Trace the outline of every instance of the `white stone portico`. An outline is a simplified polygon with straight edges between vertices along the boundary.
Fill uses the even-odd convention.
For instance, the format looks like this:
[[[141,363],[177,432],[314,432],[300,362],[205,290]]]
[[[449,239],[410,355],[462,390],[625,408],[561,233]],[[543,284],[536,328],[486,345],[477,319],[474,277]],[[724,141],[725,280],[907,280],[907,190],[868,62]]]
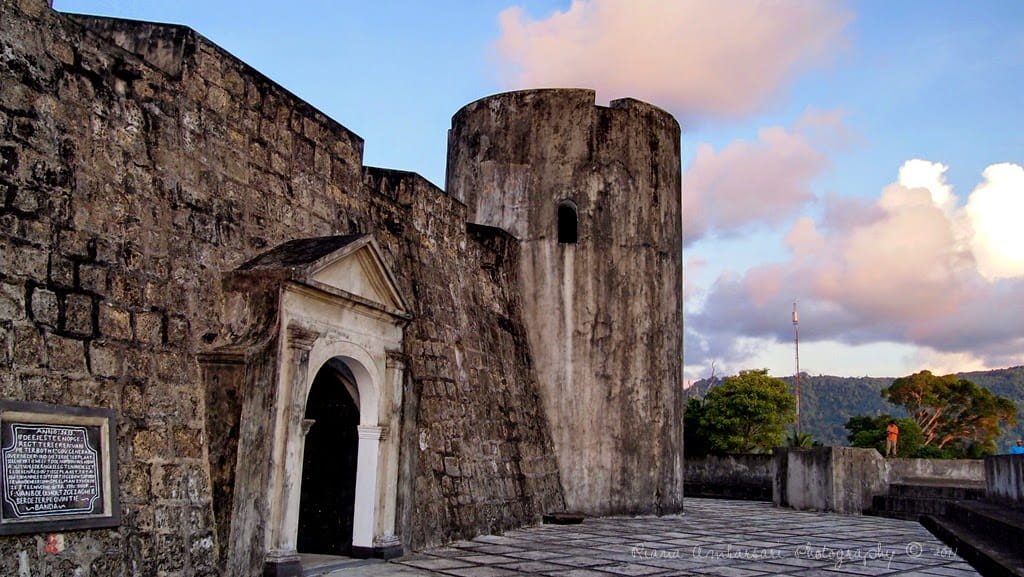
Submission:
[[[341,362],[355,380],[355,391],[350,391],[359,411],[357,468],[351,542],[354,556],[384,556],[401,551],[395,528],[402,386],[405,366],[402,354],[403,329],[410,318],[407,304],[383,258],[380,247],[370,234],[292,241],[244,264],[237,272],[264,291],[277,290],[276,321],[267,327],[276,334],[266,339],[276,342],[276,362],[267,384],[274,390],[266,398],[272,402],[272,418],[267,430],[271,442],[261,444],[271,452],[263,470],[247,476],[243,460],[250,459],[259,439],[247,447],[245,434],[240,437],[235,496],[250,493],[242,484],[265,479],[264,488],[252,496],[263,502],[266,522],[262,537],[264,574],[291,575],[300,570],[297,550],[305,436],[313,422],[305,418],[308,395],[319,369]],[[255,517],[236,496],[232,518],[232,548],[236,552],[244,551],[247,544],[239,542],[252,532],[237,526]]]

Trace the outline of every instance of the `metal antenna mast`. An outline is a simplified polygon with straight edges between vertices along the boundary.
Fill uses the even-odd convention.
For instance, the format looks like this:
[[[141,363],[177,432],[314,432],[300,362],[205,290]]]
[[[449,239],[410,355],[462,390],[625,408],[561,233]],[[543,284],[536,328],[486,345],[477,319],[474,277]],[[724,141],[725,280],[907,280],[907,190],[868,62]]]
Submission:
[[[800,392],[801,379],[799,359],[799,319],[796,300],[793,304],[792,321],[794,329],[795,354],[796,364],[795,384],[796,402],[796,429],[798,433],[801,432],[800,411],[800,406],[801,390]]]

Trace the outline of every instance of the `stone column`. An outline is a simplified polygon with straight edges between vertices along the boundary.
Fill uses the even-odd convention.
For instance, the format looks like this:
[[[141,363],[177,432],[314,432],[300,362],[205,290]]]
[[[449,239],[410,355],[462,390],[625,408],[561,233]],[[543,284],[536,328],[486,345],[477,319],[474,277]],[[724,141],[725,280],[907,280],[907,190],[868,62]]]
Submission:
[[[386,420],[385,424],[391,432],[381,443],[378,473],[380,492],[380,513],[375,526],[374,555],[378,557],[389,558],[400,556],[403,552],[400,539],[396,536],[396,523],[399,461],[400,449],[401,413],[405,364],[404,356],[397,352],[388,352],[386,362],[385,387],[389,391],[387,405],[382,413]]]
[[[369,557],[373,555],[375,521],[378,513],[378,468],[381,440],[387,436],[387,429],[379,426],[358,426],[358,452],[353,529],[352,553],[354,557]]]
[[[319,334],[292,324],[287,331],[287,345],[291,359],[290,374],[285,376],[278,402],[284,403],[284,459],[272,470],[277,482],[271,484],[279,490],[272,492],[272,501],[270,546],[264,565],[264,577],[288,577],[301,575],[301,567],[296,547],[302,472],[302,461],[305,435],[311,425],[304,417],[309,366],[309,352]]]

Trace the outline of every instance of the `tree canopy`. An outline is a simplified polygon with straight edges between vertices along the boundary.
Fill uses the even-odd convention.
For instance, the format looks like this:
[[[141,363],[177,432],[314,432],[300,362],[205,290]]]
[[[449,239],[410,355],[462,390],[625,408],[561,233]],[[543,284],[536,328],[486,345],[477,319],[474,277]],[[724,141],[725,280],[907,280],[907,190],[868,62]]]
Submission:
[[[894,404],[904,407],[922,432],[922,446],[945,452],[954,449],[959,449],[959,453],[977,455],[995,453],[995,440],[999,434],[1001,425],[1016,425],[1017,409],[1013,402],[956,375],[937,376],[926,370],[893,380],[892,385],[880,392],[882,396]]]
[[[880,395],[880,391],[893,383],[894,377],[842,377],[826,375],[813,375],[805,372],[801,376],[801,430],[810,433],[822,444],[835,446],[848,444],[848,430],[844,427],[849,418],[856,415],[878,415],[886,413],[898,418],[909,416],[904,408],[888,402]],[[995,394],[1012,400],[1018,407],[1018,421],[1016,426],[1004,425],[996,442],[1003,449],[1013,445],[1016,440],[1024,438],[1024,375],[1024,366],[992,370],[962,373],[958,375]],[[720,384],[723,379],[718,377],[695,381],[687,391],[689,397],[696,396],[702,397],[712,388]],[[794,382],[792,376],[779,376],[789,383],[792,389]],[[686,423],[688,434],[695,429]],[[689,452],[689,441],[687,437],[687,449]]]
[[[689,426],[687,436],[696,435],[692,442],[688,442],[688,448],[705,442],[711,451],[730,453],[763,452],[782,445],[786,426],[793,422],[795,415],[795,400],[786,383],[780,379],[768,376],[767,370],[748,370],[727,378],[719,385],[710,390],[702,401],[692,400],[688,403],[684,426]]]

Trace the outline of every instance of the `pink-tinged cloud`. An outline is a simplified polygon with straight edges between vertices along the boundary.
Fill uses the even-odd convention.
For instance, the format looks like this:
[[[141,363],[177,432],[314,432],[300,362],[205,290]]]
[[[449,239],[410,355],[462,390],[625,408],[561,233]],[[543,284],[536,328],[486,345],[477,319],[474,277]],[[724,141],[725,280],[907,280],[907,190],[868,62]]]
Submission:
[[[556,87],[595,87],[601,98],[637,97],[671,110],[685,120],[709,117],[739,118],[757,111],[790,80],[806,69],[826,63],[846,44],[844,32],[853,15],[841,1],[769,0],[731,1],[712,0],[632,1],[610,0],[574,0],[568,9],[535,21],[519,7],[508,8],[499,15],[501,34],[496,46],[504,69],[504,78],[511,88]]]
[[[868,225],[881,219],[885,214],[882,208],[875,202],[857,197],[852,198],[831,194],[825,194],[821,200],[821,206],[823,211],[822,226],[837,231],[847,230]]]
[[[786,262],[756,267],[741,275],[722,276],[710,289],[701,312],[688,316],[689,329],[701,335],[703,348],[703,357],[686,358],[687,365],[700,365],[703,359],[736,360],[745,350],[733,344],[759,338],[785,342],[792,337],[787,315],[794,300],[801,302],[801,336],[809,340],[831,340],[853,345],[892,342],[922,346],[944,358],[969,358],[992,367],[1024,363],[1024,268],[1016,267],[1024,246],[1005,223],[1024,221],[1024,169],[1016,165],[995,165],[984,172],[984,180],[971,194],[964,209],[951,206],[952,191],[945,182],[943,165],[918,160],[905,164],[898,182],[886,187],[870,211],[856,201],[826,200],[826,204],[848,204],[856,208],[851,219],[838,218],[826,207],[824,225],[805,218],[794,223],[785,240],[792,257]]]
[[[700,257],[689,257],[684,264],[684,277],[690,277],[699,275],[703,269],[707,266],[707,261]],[[700,292],[697,284],[684,282],[684,302],[688,302]]]
[[[828,157],[822,149],[836,148],[848,139],[839,113],[812,112],[805,115],[796,122],[797,130],[777,126],[760,129],[757,142],[735,141],[719,151],[706,144],[700,144],[683,178],[685,243],[690,244],[712,231],[724,234],[734,233],[755,224],[777,224],[791,217],[806,203],[814,198],[810,183],[828,167]]]

